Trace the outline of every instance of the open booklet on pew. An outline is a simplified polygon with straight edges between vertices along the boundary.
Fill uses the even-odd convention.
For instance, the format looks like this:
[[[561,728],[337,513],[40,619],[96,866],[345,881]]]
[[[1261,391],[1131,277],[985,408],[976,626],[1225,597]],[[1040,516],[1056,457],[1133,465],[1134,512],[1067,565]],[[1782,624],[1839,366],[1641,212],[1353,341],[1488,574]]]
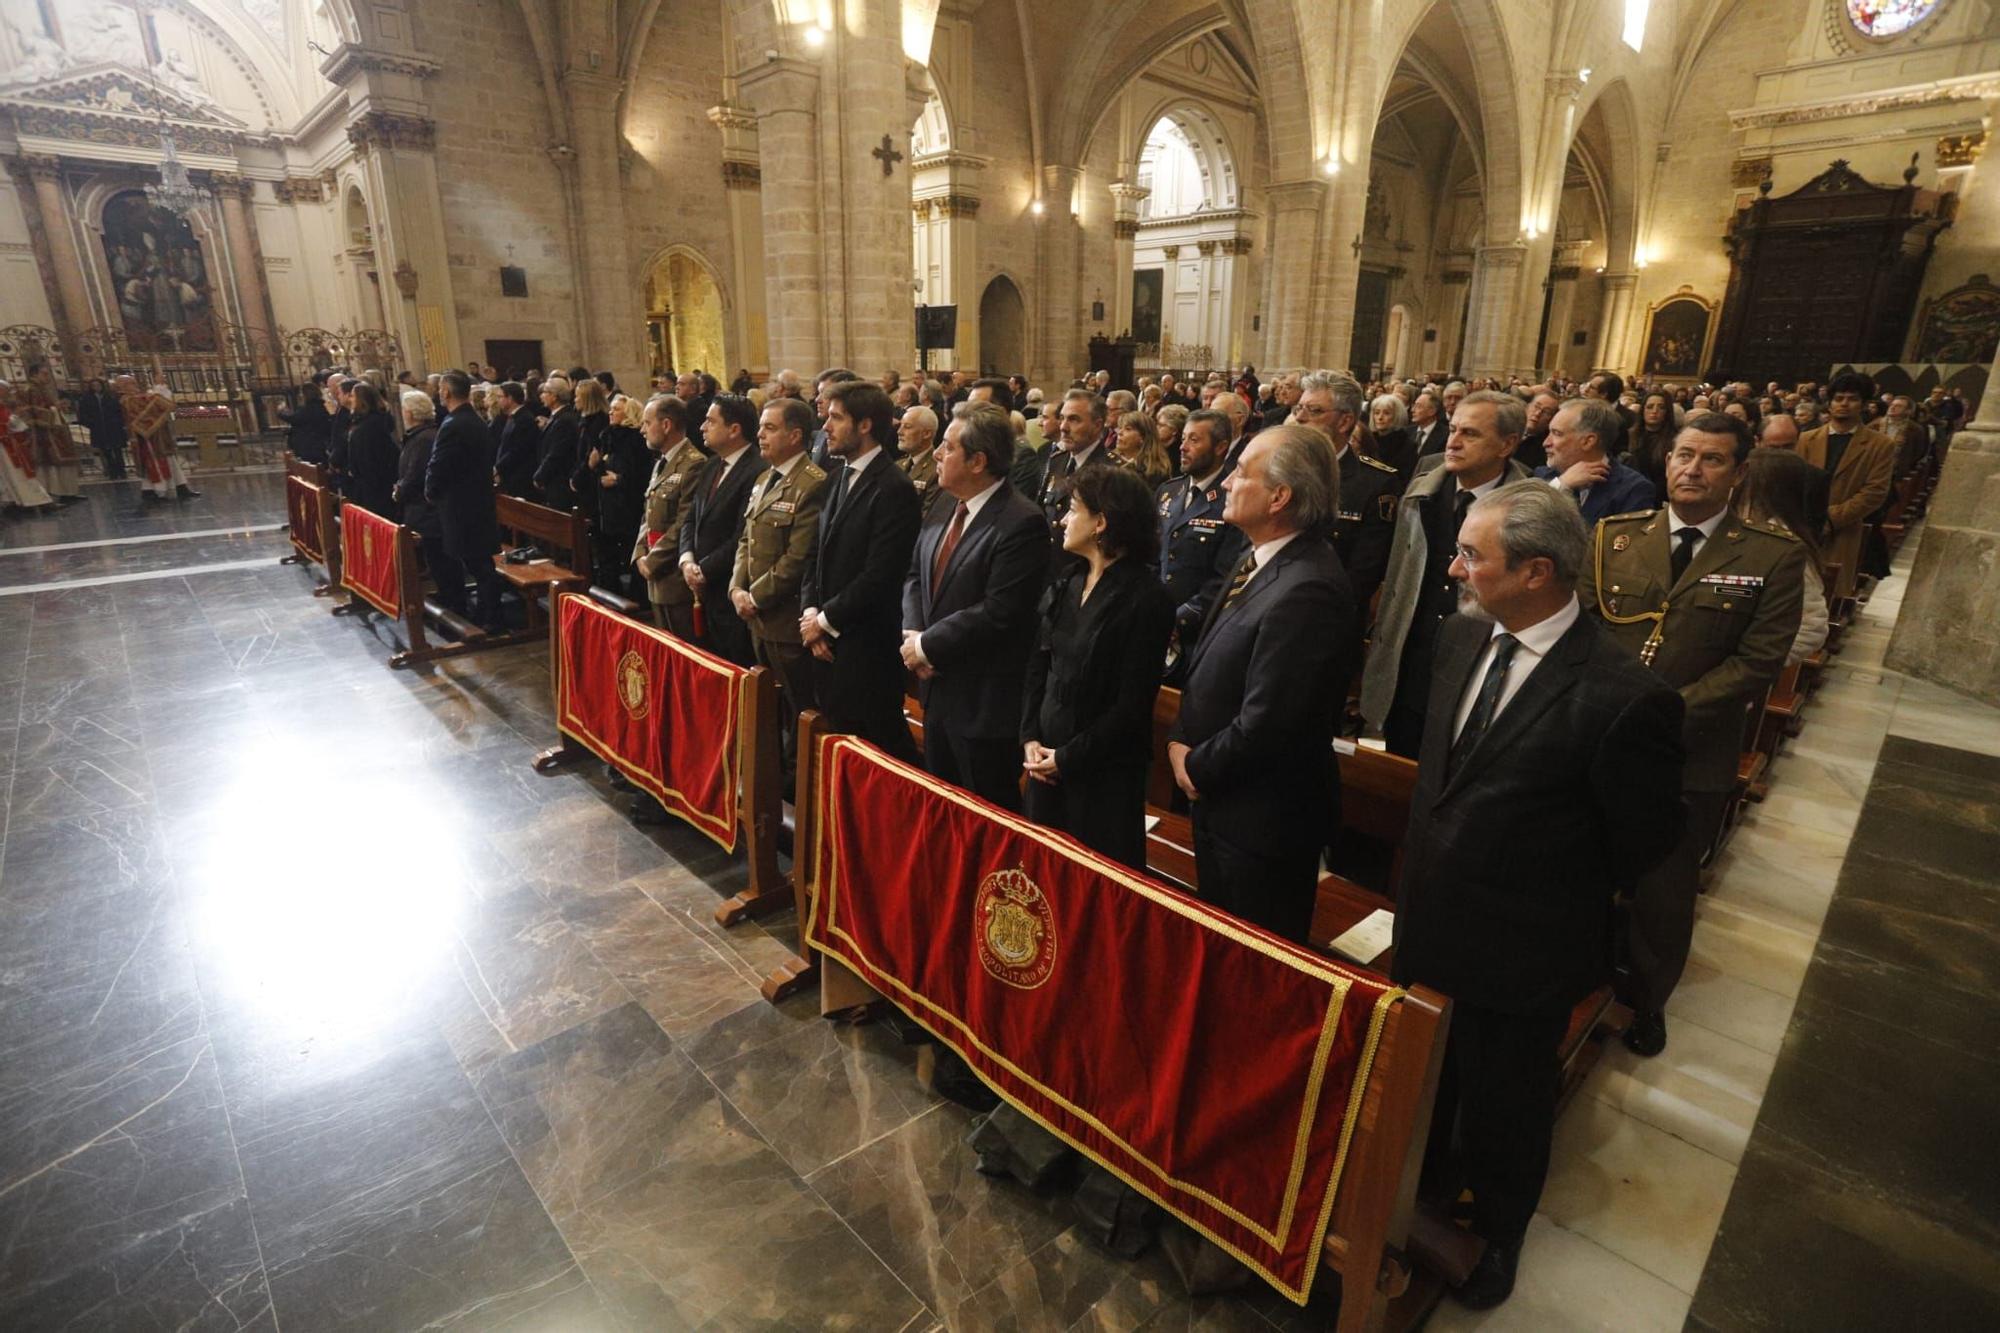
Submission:
[[[1324,946],[1327,950],[1344,959],[1361,966],[1371,966],[1392,946],[1394,914],[1386,909],[1376,909]]]

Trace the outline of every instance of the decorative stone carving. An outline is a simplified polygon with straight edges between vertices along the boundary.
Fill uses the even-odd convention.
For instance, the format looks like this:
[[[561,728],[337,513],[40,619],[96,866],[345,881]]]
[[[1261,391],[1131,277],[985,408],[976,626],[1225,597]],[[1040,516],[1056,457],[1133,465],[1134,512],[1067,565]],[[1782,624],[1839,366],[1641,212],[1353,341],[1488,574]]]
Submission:
[[[1218,243],[1212,239],[1196,240],[1196,249],[1204,257],[1212,256],[1215,252]]]
[[[62,173],[62,160],[57,156],[41,154],[24,154],[6,159],[8,171],[24,184],[40,181],[59,181]]]
[[[1177,260],[1179,256],[1181,247],[1177,245],[1169,245],[1162,248],[1162,252],[1165,259],[1170,262]]]
[[[761,183],[761,167],[754,162],[725,159],[722,163],[722,177],[725,188],[746,189],[760,188]]]
[[[1936,165],[1941,168],[1971,166],[1979,159],[1988,141],[1988,132],[1984,129],[1970,133],[1943,137],[1938,140],[1935,153]]]
[[[1859,96],[1784,106],[1731,111],[1729,117],[1732,129],[1740,131],[1866,115],[1881,111],[1949,102],[1989,100],[2000,96],[2000,73],[1989,73],[1942,80],[1918,87],[1908,87]]]
[[[1732,162],[1731,183],[1734,188],[1752,188],[1770,178],[1772,173],[1772,158],[1766,157],[1740,158]]]
[[[378,110],[367,112],[348,125],[348,138],[357,150],[364,151],[377,147],[432,151],[435,147],[436,124],[431,118]]]
[[[280,202],[291,203],[322,203],[330,186],[319,177],[289,177],[273,183],[274,194]]]
[[[1221,252],[1228,255],[1237,256],[1247,255],[1251,252],[1253,241],[1251,237],[1240,235],[1226,238],[1220,241]]]
[[[355,74],[362,71],[396,75],[422,80],[436,75],[444,68],[440,62],[409,52],[372,49],[353,43],[344,43],[321,63],[320,73],[334,84],[344,84]]]
[[[1138,219],[1130,218],[1114,219],[1113,227],[1115,240],[1130,240],[1136,237],[1139,227]]]
[[[401,260],[395,267],[393,275],[397,288],[406,299],[415,299],[419,286],[419,275],[409,260]]]
[[[912,211],[916,220],[920,222],[929,220],[934,214],[937,201],[931,198],[912,199]]]
[[[210,188],[218,194],[233,193],[246,202],[253,198],[254,182],[250,179],[235,173],[217,172],[210,172],[207,177]]]
[[[971,195],[952,193],[935,200],[941,215],[946,218],[977,218],[980,206],[980,199]]]

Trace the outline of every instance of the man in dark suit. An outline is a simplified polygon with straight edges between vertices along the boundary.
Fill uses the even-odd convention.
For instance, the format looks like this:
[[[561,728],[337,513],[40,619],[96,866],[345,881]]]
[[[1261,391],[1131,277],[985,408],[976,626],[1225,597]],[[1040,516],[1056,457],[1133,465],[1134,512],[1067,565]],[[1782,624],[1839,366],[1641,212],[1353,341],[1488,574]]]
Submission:
[[[1184,682],[1186,669],[1206,615],[1244,551],[1243,535],[1223,520],[1226,497],[1221,485],[1228,472],[1222,460],[1231,426],[1226,414],[1203,408],[1189,416],[1182,439],[1183,474],[1162,484],[1157,493],[1160,532],[1161,578],[1176,605],[1175,636],[1171,644],[1167,682],[1177,686]]]
[[[1020,811],[1021,754],[1018,739],[1026,664],[1035,641],[1035,616],[1050,564],[1050,528],[1041,510],[1005,482],[1015,446],[1009,416],[995,405],[966,403],[956,408],[937,456],[939,486],[945,495],[934,507],[918,539],[904,585],[901,660],[917,676],[925,715],[925,765],[931,772],[1009,810]]]
[[[1417,394],[1410,407],[1413,434],[1415,438],[1414,452],[1420,469],[1425,458],[1443,452],[1450,435],[1450,424],[1441,410],[1441,399],[1436,390],[1427,388]]]
[[[732,604],[729,589],[750,489],[767,465],[752,444],[759,413],[746,397],[723,394],[714,397],[703,425],[704,444],[710,456],[687,504],[679,536],[679,566],[685,583],[696,596],[702,624],[704,646],[738,665],[749,667],[755,662],[750,632]]]
[[[1607,517],[1655,508],[1660,500],[1650,479],[1608,453],[1604,443],[1623,429],[1615,411],[1607,404],[1594,399],[1576,399],[1562,405],[1549,421],[1545,437],[1547,464],[1535,468],[1534,476],[1575,499],[1588,528]]]
[[[447,410],[434,440],[423,484],[424,499],[436,510],[445,555],[473,575],[476,597],[473,613],[476,623],[491,629],[500,628],[502,580],[492,561],[500,539],[492,479],[494,468],[487,429],[469,402],[471,382],[463,372],[449,371],[440,376],[441,395]],[[440,584],[440,598],[446,606],[463,613],[465,596],[462,579],[453,588]]]
[[[830,730],[854,734],[911,764],[922,764],[903,715],[904,668],[899,654],[903,588],[923,515],[922,501],[910,477],[895,465],[896,424],[890,398],[876,385],[858,381],[834,386],[829,393],[826,423],[828,456],[836,465],[819,521],[818,544],[802,586],[801,640],[809,652],[818,701]]]
[[[1175,780],[1192,804],[1198,887],[1203,899],[1296,942],[1306,943],[1326,830],[1337,822],[1338,777],[1332,742],[1358,639],[1354,598],[1330,539],[1338,513],[1337,474],[1331,446],[1322,431],[1293,424],[1270,428],[1253,439],[1226,483],[1225,519],[1242,531],[1250,547],[1200,633],[1167,752]]]
[[[1453,1011],[1419,1194],[1448,1209],[1466,1184],[1474,1194],[1473,1229],[1487,1242],[1484,1254],[1457,1296],[1472,1309],[1491,1308],[1511,1294],[1521,1244],[1545,1182],[1560,1074],[1558,1056],[1574,1004],[1610,978],[1613,896],[1671,850],[1681,830],[1682,700],[1582,612],[1575,589],[1589,554],[1585,530],[1573,504],[1542,483],[1517,482],[1476,501],[1460,531],[1452,570],[1465,608],[1441,630],[1398,893],[1393,979],[1435,987],[1453,999]]]
[[[578,449],[581,432],[581,418],[573,403],[574,390],[571,380],[563,376],[551,376],[541,384],[542,403],[549,414],[546,425],[540,429],[538,461],[532,479],[539,492],[540,503],[567,512],[577,507],[571,481],[578,459]]]
[[[516,380],[500,384],[496,394],[490,395],[494,413],[495,470],[497,487],[512,497],[538,500],[534,479],[540,452],[540,430],[533,411],[527,405],[528,395],[525,386]]]

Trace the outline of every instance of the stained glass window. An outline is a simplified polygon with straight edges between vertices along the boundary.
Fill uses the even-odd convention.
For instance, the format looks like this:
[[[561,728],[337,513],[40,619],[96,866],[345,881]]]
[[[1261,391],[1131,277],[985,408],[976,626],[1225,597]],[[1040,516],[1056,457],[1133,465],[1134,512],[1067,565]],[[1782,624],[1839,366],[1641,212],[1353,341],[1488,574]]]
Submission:
[[[1929,17],[1937,7],[1939,0],[1845,0],[1848,16],[1853,26],[1865,36],[1880,38],[1894,36],[1909,30]]]

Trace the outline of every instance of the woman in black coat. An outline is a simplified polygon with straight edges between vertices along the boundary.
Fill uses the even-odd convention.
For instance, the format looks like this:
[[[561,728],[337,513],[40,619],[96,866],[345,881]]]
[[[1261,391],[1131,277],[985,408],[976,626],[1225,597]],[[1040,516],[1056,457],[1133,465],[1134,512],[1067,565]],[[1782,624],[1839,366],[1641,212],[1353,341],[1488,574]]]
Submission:
[[[601,441],[589,449],[584,458],[597,508],[593,529],[593,580],[602,586],[626,594],[632,552],[643,516],[645,494],[650,478],[652,459],[639,426],[643,405],[636,399],[621,394],[613,400],[608,417],[610,423]]]
[[[1144,797],[1152,751],[1152,714],[1174,618],[1175,604],[1152,569],[1158,542],[1153,491],[1135,470],[1088,467],[1077,476],[1064,526],[1063,548],[1087,563],[1053,586],[1045,598],[1041,630],[1025,681],[1022,732],[1029,818],[1068,833],[1090,848],[1140,870],[1145,866]]]
[[[400,456],[391,418],[378,390],[364,380],[352,388],[353,420],[347,435],[344,478],[342,492],[346,500],[385,518],[395,519],[394,491],[398,480]]]
[[[464,604],[465,567],[446,551],[441,515],[425,498],[425,484],[438,430],[434,404],[426,393],[407,389],[401,398],[404,430],[394,497],[399,507],[400,522],[420,534],[420,558],[439,591],[441,603],[456,609]]]

